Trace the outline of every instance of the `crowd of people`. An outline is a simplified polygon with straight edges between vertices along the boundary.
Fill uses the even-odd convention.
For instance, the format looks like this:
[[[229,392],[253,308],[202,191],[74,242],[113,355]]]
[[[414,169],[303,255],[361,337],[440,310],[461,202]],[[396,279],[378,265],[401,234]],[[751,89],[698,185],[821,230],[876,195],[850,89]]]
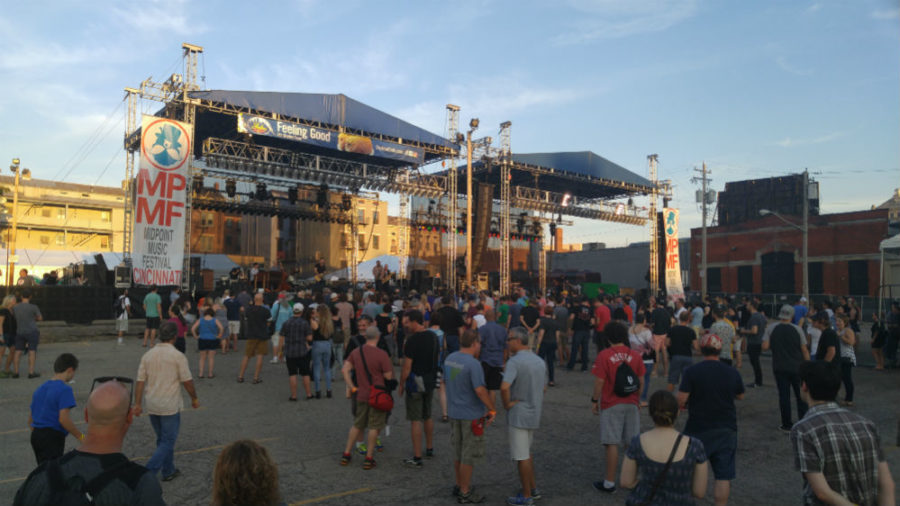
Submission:
[[[67,414],[76,404],[67,383],[79,368],[76,357],[63,353],[54,364],[55,375],[35,392],[31,407],[32,446],[39,466],[20,488],[15,504],[48,504],[62,491],[59,478],[76,476],[98,504],[162,503],[160,483],[180,476],[174,457],[184,389],[195,409],[200,404],[185,353],[188,338],[197,341],[199,378],[214,379],[215,355],[238,352],[239,339],[245,341],[242,360],[232,381],[262,383],[266,355],[288,370],[289,401],[297,402],[301,382],[306,400],[343,396],[350,400],[350,427],[337,463],[347,467],[358,454],[363,470],[377,469],[376,455],[383,449],[380,437],[402,401],[404,418],[410,422],[410,456],[401,462],[410,469],[423,468],[435,454],[435,422],[449,424],[454,477],[453,494],[458,503],[480,503],[486,499],[474,486],[475,468],[485,460],[485,427],[495,421],[498,408],[506,411],[508,446],[520,479],[520,492],[507,498],[508,505],[528,505],[541,498],[531,448],[540,425],[544,394],[557,385],[556,369],[591,371],[594,381],[589,406],[598,419],[605,460],[604,476],[592,485],[602,494],[631,488],[626,504],[689,504],[706,493],[711,470],[715,504],[726,504],[737,472],[737,407],[747,391],[775,381],[782,431],[791,435],[797,466],[804,478],[803,503],[894,504],[894,488],[874,424],[847,409],[853,406],[853,370],[861,316],[850,300],[811,307],[805,299],[778,307],[768,319],[758,299],[646,300],[602,293],[592,298],[565,290],[546,296],[531,296],[521,287],[511,294],[471,290],[461,294],[402,292],[382,283],[355,290],[317,289],[268,293],[240,289],[194,299],[175,290],[165,305],[154,286],[139,304],[146,316],[142,344],[147,348],[135,378],[96,378],[86,407],[87,432],[81,433]],[[228,445],[217,461],[213,479],[213,504],[279,504],[278,472],[266,450],[250,440]],[[144,467],[127,461],[120,444],[134,417],[149,415],[158,448]],[[879,369],[895,365],[900,322],[900,306],[894,305],[888,322],[873,325],[873,350]],[[120,344],[133,308],[127,290],[115,301]],[[655,428],[640,434],[640,409],[647,408]],[[761,369],[760,354],[767,349],[773,354],[771,378]],[[83,441],[78,449],[62,455],[67,433]],[[747,356],[755,380],[745,385],[739,372]],[[667,389],[649,392],[652,376],[665,379]],[[681,410],[688,415],[682,433],[674,428]],[[793,416],[791,392],[796,398],[796,420]],[[843,387],[843,407],[835,400]]]

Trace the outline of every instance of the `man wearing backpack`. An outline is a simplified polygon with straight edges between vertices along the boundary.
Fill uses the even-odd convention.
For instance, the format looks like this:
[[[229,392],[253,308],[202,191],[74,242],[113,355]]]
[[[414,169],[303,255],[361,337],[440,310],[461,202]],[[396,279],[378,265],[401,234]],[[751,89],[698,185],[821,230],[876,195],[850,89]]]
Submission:
[[[114,308],[116,320],[116,328],[118,335],[117,344],[122,346],[124,334],[128,332],[128,321],[131,314],[131,303],[128,295],[128,291],[126,287],[117,299]]]
[[[618,444],[627,444],[640,433],[639,400],[645,369],[641,354],[628,348],[628,328],[621,322],[611,321],[604,328],[604,334],[611,346],[598,354],[592,372],[596,378],[591,403],[593,413],[600,416],[601,442],[606,448],[606,469],[605,480],[593,482],[594,488],[602,492],[613,493],[616,489],[615,484],[618,460]]]
[[[737,444],[737,420],[734,399],[743,399],[745,388],[740,374],[731,366],[719,359],[724,346],[722,340],[717,334],[706,334],[700,342],[700,350],[704,360],[685,369],[679,389],[678,397],[679,405],[688,409],[688,419],[684,429],[684,434],[697,438],[703,443],[715,478],[714,496],[716,505],[727,505],[730,492],[730,481],[735,478],[735,459]]]
[[[85,418],[88,424],[85,440],[79,448],[71,451],[59,459],[46,462],[33,471],[16,493],[13,506],[36,505],[93,504],[100,506],[109,506],[127,504],[164,505],[161,487],[154,474],[141,465],[131,462],[121,453],[123,441],[132,421],[129,390],[121,383],[113,380],[99,383],[90,394],[85,411]],[[93,503],[85,495],[86,491],[90,493]]]

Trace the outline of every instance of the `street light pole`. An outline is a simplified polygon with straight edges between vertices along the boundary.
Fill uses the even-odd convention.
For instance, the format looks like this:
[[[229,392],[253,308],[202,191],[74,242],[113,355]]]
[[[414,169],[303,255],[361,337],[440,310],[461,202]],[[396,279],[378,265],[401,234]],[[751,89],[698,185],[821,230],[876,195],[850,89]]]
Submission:
[[[12,215],[12,229],[9,238],[8,252],[9,260],[7,267],[7,286],[13,286],[15,282],[14,271],[15,269],[16,259],[17,220],[18,214],[17,210],[19,189],[20,173],[24,173],[26,176],[31,173],[28,169],[24,169],[24,171],[20,171],[20,160],[14,157],[10,169],[14,174],[14,185]]]

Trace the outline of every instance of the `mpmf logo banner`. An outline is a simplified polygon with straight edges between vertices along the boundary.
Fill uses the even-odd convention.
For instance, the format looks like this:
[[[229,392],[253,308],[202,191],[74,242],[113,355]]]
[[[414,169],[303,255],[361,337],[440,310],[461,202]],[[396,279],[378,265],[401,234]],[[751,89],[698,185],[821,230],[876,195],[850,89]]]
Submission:
[[[667,301],[673,301],[684,297],[684,293],[682,281],[679,254],[678,226],[679,210],[666,207],[663,211],[663,219],[665,235],[665,276],[667,296]]]
[[[145,115],[142,119],[142,132],[139,169],[136,180],[133,246],[133,282],[139,285],[181,285],[183,269],[186,211],[185,207],[192,142],[190,125],[176,121]]]

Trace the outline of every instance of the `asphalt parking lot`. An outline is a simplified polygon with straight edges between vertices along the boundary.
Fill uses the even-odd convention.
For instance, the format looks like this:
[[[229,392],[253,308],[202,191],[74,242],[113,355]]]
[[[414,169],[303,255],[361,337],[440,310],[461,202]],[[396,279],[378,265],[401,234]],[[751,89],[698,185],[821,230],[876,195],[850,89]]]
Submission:
[[[162,485],[167,503],[182,505],[209,504],[212,472],[219,450],[233,440],[251,438],[266,446],[279,467],[281,491],[286,504],[354,505],[359,504],[455,504],[450,492],[453,482],[452,463],[449,457],[449,425],[436,422],[435,455],[420,469],[405,469],[400,461],[412,454],[408,423],[402,419],[403,406],[400,400],[390,421],[390,435],[382,437],[386,450],[376,455],[378,468],[364,472],[358,455],[348,468],[337,465],[350,424],[349,401],[343,398],[343,382],[335,384],[335,398],[290,403],[286,368],[265,362],[262,384],[235,383],[241,353],[216,356],[216,378],[195,380],[202,407],[183,413],[175,463],[183,475]],[[599,443],[599,421],[590,411],[591,374],[557,369],[557,385],[546,392],[542,428],[536,433],[534,447],[537,482],[545,497],[539,502],[548,505],[589,504],[622,504],[628,491],[620,490],[612,495],[602,495],[591,488],[591,481],[601,478],[604,468],[603,448]],[[83,422],[83,410],[93,377],[108,375],[135,376],[143,349],[136,337],[129,337],[123,347],[108,338],[42,345],[39,351],[38,368],[44,375],[38,379],[1,379],[0,389],[0,447],[5,458],[0,459],[0,496],[8,503],[34,465],[27,428],[28,408],[32,391],[52,374],[52,361],[61,352],[72,352],[82,361],[73,385],[79,407],[72,418]],[[748,391],[746,399],[738,403],[739,444],[736,479],[732,485],[732,504],[798,504],[801,491],[801,477],[794,469],[789,436],[778,432],[779,418],[769,359],[763,358],[766,387]],[[900,370],[872,371],[867,348],[858,352],[865,366],[856,369],[856,411],[876,422],[896,481],[900,464],[897,440]],[[519,490],[515,465],[509,458],[503,413],[488,431],[488,454],[484,463],[476,468],[474,484],[487,498],[486,504],[500,504]],[[136,419],[126,439],[123,452],[142,463],[153,453],[155,439],[147,416]],[[197,372],[196,343],[188,341],[188,356],[192,371]],[[746,360],[741,373],[747,381],[753,374]],[[646,412],[642,413],[642,428],[653,426]],[[652,389],[664,388],[663,379],[652,379]],[[712,504],[711,492],[697,504]],[[75,448],[75,439],[67,439],[67,449]]]

